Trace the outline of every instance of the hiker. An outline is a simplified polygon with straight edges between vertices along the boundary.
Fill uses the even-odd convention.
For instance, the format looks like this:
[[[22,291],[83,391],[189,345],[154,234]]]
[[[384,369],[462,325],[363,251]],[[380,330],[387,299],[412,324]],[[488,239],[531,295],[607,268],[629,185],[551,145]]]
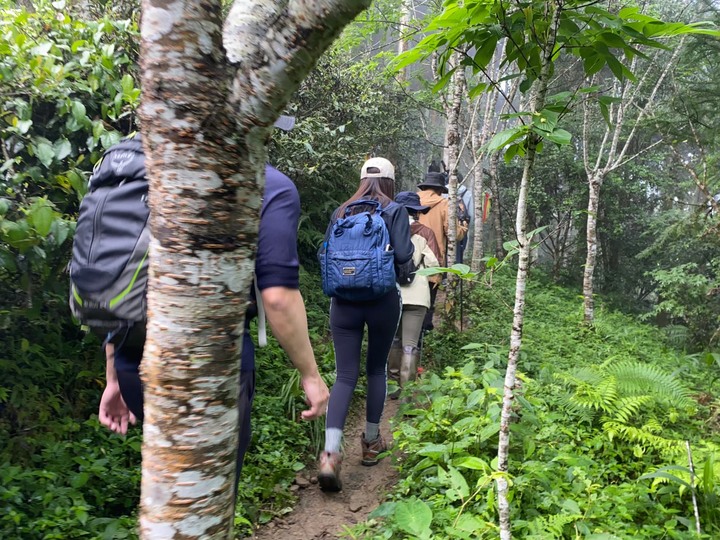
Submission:
[[[398,383],[399,388],[390,394],[390,399],[397,399],[403,386],[409,381],[415,380],[420,356],[420,338],[425,315],[430,305],[430,289],[428,277],[417,274],[411,284],[400,286],[402,301],[402,312],[400,325],[388,358],[388,377]],[[394,201],[404,206],[408,212],[410,221],[411,240],[414,246],[413,263],[417,269],[439,266],[440,253],[433,231],[418,221],[419,215],[429,212],[430,208],[420,204],[418,193],[406,191],[397,194]]]
[[[386,394],[386,367],[388,355],[400,318],[401,300],[397,285],[411,282],[414,276],[412,263],[413,247],[410,238],[409,216],[405,208],[393,201],[395,172],[393,165],[387,159],[375,157],[365,162],[361,169],[359,189],[333,212],[319,256],[323,273],[323,291],[331,296],[330,321],[336,364],[336,381],[331,390],[326,421],[325,447],[320,457],[318,481],[323,491],[340,491],[342,487],[340,476],[342,457],[340,452],[343,431],[351,400],[359,377],[362,341],[366,324],[368,330],[367,365],[366,427],[361,439],[362,453],[362,465],[370,466],[378,464],[378,455],[386,450],[387,446],[379,430]],[[378,297],[374,297],[372,283],[379,281],[384,283],[387,276],[375,276],[378,264],[363,265],[365,261],[351,258],[359,251],[348,251],[347,259],[341,252],[336,267],[332,267],[335,246],[344,238],[352,241],[371,243],[373,234],[384,234],[385,246],[372,244],[377,249],[384,249],[390,262],[390,286]],[[359,229],[358,235],[353,237],[354,223]],[[368,279],[366,287],[356,284]],[[379,221],[381,231],[374,229]],[[372,253],[370,257],[374,259],[380,254]]]
[[[419,222],[432,230],[435,235],[440,254],[439,261],[440,265],[447,265],[446,257],[448,226],[448,199],[442,196],[447,193],[444,173],[439,172],[427,172],[423,181],[418,186],[418,193],[421,205],[430,207],[429,211],[419,215]],[[442,280],[442,274],[437,274],[429,277],[431,292],[431,301],[430,306],[426,313],[422,329],[429,331],[435,328],[432,321],[437,293]]]
[[[300,203],[297,189],[289,178],[268,164],[265,169],[266,181],[260,218],[255,266],[256,280],[266,316],[274,335],[300,373],[309,408],[302,412],[302,418],[309,420],[325,414],[329,391],[318,371],[308,333],[306,311],[299,287],[299,263],[297,251],[297,230],[300,214]],[[143,351],[143,343],[137,344],[121,344],[117,349],[110,343],[106,348],[107,368],[107,383],[100,402],[99,417],[101,423],[115,432],[125,434],[128,425],[143,419],[143,392],[139,372]],[[254,345],[249,333],[249,326],[253,313],[247,313],[241,358],[239,409],[239,438],[236,485],[251,435],[250,416],[255,387],[255,368]],[[105,160],[94,175],[110,174],[109,160]]]

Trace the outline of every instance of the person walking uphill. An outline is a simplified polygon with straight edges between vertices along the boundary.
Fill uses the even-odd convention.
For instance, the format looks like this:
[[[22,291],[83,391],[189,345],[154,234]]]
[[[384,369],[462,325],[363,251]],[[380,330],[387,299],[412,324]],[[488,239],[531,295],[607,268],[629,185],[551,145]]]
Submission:
[[[336,362],[336,381],[331,390],[327,413],[325,447],[320,457],[318,481],[323,491],[340,491],[342,487],[340,476],[342,435],[351,400],[360,372],[361,349],[365,326],[368,330],[367,366],[366,428],[361,441],[363,466],[378,464],[378,455],[388,448],[379,431],[386,396],[386,367],[388,355],[401,315],[401,299],[397,284],[409,284],[414,276],[413,255],[408,214],[404,207],[394,202],[394,166],[385,158],[372,158],[362,165],[360,186],[354,194],[334,211],[323,245],[318,254],[321,265],[324,292],[331,297],[330,322]]]
[[[426,213],[419,215],[419,222],[431,229],[434,233],[440,251],[439,263],[443,266],[447,264],[446,255],[448,232],[448,200],[442,195],[448,192],[445,182],[445,174],[438,172],[427,172],[424,181],[418,184],[418,193],[421,205],[427,206],[431,209]],[[429,278],[431,289],[431,301],[430,306],[426,313],[423,329],[428,331],[434,329],[432,320],[438,289],[442,280],[442,274],[437,274]]]
[[[417,274],[411,284],[400,286],[402,301],[402,314],[398,331],[399,339],[395,338],[388,360],[388,376],[397,382],[401,389],[407,382],[416,379],[420,354],[419,345],[423,322],[431,301],[428,277]],[[404,206],[410,217],[411,240],[414,247],[413,264],[418,269],[439,266],[439,249],[433,231],[418,221],[419,215],[427,213],[431,208],[421,205],[419,195],[413,192],[406,191],[398,194],[394,201]],[[390,395],[391,399],[398,399],[400,392],[400,388]]]

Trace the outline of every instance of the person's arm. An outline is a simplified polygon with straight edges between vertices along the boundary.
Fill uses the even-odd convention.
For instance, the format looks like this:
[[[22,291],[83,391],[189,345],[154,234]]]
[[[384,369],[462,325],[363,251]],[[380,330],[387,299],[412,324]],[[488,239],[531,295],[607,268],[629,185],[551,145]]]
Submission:
[[[110,342],[105,346],[106,360],[106,385],[101,398],[98,415],[100,423],[112,431],[122,435],[127,434],[128,424],[136,424],[136,417],[129,410],[122,397],[114,364],[114,347]]]
[[[310,408],[300,413],[303,419],[309,420],[325,414],[329,397],[329,391],[318,370],[307,329],[307,317],[303,299],[300,290],[286,287],[274,286],[262,290],[261,294],[266,316],[274,336],[278,341],[295,367],[300,372],[302,384]]]

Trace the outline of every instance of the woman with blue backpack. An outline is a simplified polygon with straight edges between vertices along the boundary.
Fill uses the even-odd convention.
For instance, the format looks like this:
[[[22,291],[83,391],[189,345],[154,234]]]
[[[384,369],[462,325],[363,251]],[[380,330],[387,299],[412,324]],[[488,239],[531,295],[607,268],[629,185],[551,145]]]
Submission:
[[[361,350],[365,326],[368,330],[367,365],[366,429],[362,436],[362,464],[368,466],[377,465],[379,454],[388,449],[379,431],[387,390],[386,371],[388,354],[400,319],[402,303],[398,285],[411,283],[414,277],[413,254],[408,214],[405,208],[393,201],[395,176],[393,163],[383,158],[372,158],[364,163],[361,169],[360,186],[354,194],[334,211],[323,245],[318,254],[321,265],[324,293],[331,297],[330,322],[336,362],[336,381],[331,390],[327,413],[325,446],[320,458],[318,481],[323,491],[340,491],[342,486],[340,478],[342,433],[351,401],[360,373]]]

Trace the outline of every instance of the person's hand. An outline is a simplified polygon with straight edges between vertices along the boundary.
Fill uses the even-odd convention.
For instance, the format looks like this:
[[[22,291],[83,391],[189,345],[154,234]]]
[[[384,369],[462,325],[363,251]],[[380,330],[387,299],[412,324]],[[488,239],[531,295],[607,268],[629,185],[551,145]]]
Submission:
[[[108,383],[102,395],[99,410],[99,419],[101,424],[116,433],[124,435],[127,434],[128,424],[136,424],[136,418],[126,405],[121,395],[119,386],[117,382],[108,382]]]
[[[313,375],[302,379],[302,386],[306,396],[306,402],[310,408],[301,412],[301,417],[305,420],[311,420],[325,414],[327,410],[327,406],[329,398],[329,391],[324,381],[318,372]]]

